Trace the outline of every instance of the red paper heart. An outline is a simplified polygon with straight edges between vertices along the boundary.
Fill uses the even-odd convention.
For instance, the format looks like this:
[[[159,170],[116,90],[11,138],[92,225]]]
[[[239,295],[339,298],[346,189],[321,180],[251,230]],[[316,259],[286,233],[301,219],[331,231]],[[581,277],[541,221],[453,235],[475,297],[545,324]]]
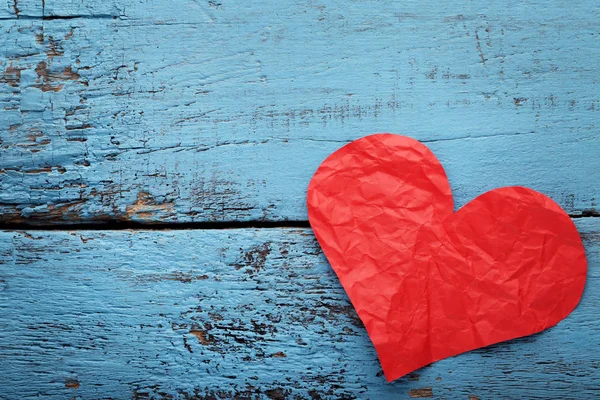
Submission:
[[[391,381],[432,362],[477,348],[542,331],[563,319],[577,306],[583,291],[587,267],[583,246],[577,230],[568,215],[548,197],[525,187],[498,188],[481,195],[454,213],[451,190],[443,167],[431,151],[423,144],[407,137],[389,134],[376,134],[356,140],[330,155],[319,167],[309,185],[307,202],[310,223],[321,246],[363,322],[379,356],[387,380]]]

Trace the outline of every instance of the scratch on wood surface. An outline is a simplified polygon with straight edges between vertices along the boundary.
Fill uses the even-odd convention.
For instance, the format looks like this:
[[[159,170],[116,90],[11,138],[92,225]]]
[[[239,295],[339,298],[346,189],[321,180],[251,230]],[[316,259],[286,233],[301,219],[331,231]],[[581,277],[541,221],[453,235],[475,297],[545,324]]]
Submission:
[[[0,84],[2,83],[7,84],[14,88],[20,87],[19,86],[21,78],[21,71],[25,69],[25,68],[14,67],[11,59],[10,63],[4,71],[0,79]]]
[[[45,61],[41,61],[35,68],[38,78],[38,83],[37,87],[44,92],[49,91],[57,92],[63,89],[64,86],[63,81],[70,80],[87,85],[87,83],[79,80],[81,78],[79,74],[73,71],[71,66],[67,66],[61,72],[49,72],[47,63]]]
[[[126,211],[125,214],[126,218],[135,220],[136,219],[149,220],[155,218],[157,214],[172,214],[174,209],[173,202],[168,201],[159,203],[146,192],[139,192],[135,203],[126,207]]]
[[[480,58],[482,63],[485,68],[486,65],[486,59],[484,55],[482,50],[481,43],[478,32],[477,28],[475,31],[475,35],[476,41],[477,50],[479,53]]]
[[[18,6],[18,0],[13,0],[12,6],[13,8],[14,13],[17,18],[19,18],[19,17],[20,9],[19,11],[17,4]]]
[[[65,387],[71,389],[78,389],[80,386],[80,384],[78,380],[76,379],[70,378],[72,379],[67,379],[65,382]]]
[[[190,334],[194,335],[202,345],[208,345],[213,343],[214,339],[206,332],[205,331],[198,328],[197,328],[190,330]]]
[[[257,273],[264,269],[267,257],[271,252],[271,247],[268,242],[252,248],[248,250],[241,250],[243,255],[242,262],[234,267],[238,270],[247,267],[251,269],[246,271],[250,274]]]
[[[420,388],[418,389],[410,389],[408,393],[410,398],[433,398],[434,396],[432,388]]]

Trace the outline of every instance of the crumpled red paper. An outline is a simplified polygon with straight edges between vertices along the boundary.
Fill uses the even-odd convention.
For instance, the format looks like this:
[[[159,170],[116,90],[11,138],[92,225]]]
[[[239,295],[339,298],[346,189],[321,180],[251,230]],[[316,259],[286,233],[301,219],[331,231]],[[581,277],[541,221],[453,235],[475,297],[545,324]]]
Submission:
[[[474,349],[541,331],[558,323],[576,307],[583,292],[587,268],[584,250],[580,237],[570,218],[554,201],[542,194],[524,187],[503,187],[484,193],[454,213],[451,189],[442,165],[426,146],[411,138],[390,134],[376,134],[359,139],[343,147],[328,157],[320,166],[309,184],[307,203],[310,223],[323,250],[349,296],[375,347],[387,380],[391,381],[435,361]]]

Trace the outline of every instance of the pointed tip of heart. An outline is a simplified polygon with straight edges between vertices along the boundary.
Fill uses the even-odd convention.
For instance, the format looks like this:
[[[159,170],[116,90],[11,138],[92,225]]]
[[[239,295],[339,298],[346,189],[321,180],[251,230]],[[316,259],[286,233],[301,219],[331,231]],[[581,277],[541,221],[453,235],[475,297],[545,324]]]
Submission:
[[[384,375],[387,383],[391,383],[405,375],[407,374],[400,375],[394,374],[387,374],[384,369]]]
[[[387,371],[384,367],[383,372],[383,373],[387,383],[391,383],[408,375],[417,370],[431,364],[424,364],[418,367],[407,369],[396,370],[388,368]]]

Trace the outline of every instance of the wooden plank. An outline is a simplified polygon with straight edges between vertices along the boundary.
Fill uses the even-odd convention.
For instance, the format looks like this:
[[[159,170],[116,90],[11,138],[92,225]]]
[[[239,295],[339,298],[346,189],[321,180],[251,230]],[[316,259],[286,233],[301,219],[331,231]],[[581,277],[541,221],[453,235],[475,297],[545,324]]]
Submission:
[[[0,19],[43,19],[47,20],[58,19],[84,18],[97,19],[115,19],[138,20],[167,23],[178,22],[187,22],[212,21],[211,10],[219,9],[221,5],[219,1],[210,1],[188,0],[142,2],[137,0],[80,0],[76,1],[54,0],[7,0],[0,8]]]
[[[174,231],[37,231],[0,233],[0,349],[2,398],[126,398],[130,397],[173,398],[361,398],[386,399],[420,397],[463,399],[472,398],[594,398],[600,396],[600,324],[596,315],[600,303],[595,291],[600,290],[600,218],[575,219],[586,246],[589,268],[587,287],[580,305],[565,321],[538,335],[482,349],[437,362],[391,384],[385,383],[371,343],[309,229],[178,230]]]
[[[512,4],[482,2],[461,7],[455,3],[415,4],[331,1],[318,6],[310,2],[259,1],[241,5],[201,1],[153,2],[96,2],[45,2],[45,7],[57,15],[76,16],[84,12],[68,7],[82,7],[92,11],[87,18],[39,20],[34,3],[30,17],[0,21],[1,35],[0,122],[0,221],[22,223],[72,223],[108,220],[159,222],[305,220],[304,191],[314,170],[328,154],[349,141],[372,132],[389,131],[408,134],[429,144],[447,168],[458,207],[488,189],[520,183],[548,194],[573,215],[598,213],[599,150],[598,119],[600,104],[596,66],[600,61],[597,26],[600,11],[592,0],[566,5],[543,1]]]
[[[135,4],[132,0],[123,2],[116,0],[88,1],[88,0],[73,1],[55,0],[10,0],[5,2],[3,6],[0,6],[0,19],[4,19],[61,18],[89,17],[96,18],[115,18],[121,15],[126,3]]]

